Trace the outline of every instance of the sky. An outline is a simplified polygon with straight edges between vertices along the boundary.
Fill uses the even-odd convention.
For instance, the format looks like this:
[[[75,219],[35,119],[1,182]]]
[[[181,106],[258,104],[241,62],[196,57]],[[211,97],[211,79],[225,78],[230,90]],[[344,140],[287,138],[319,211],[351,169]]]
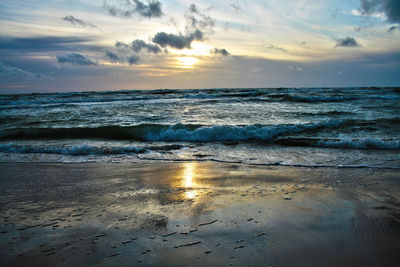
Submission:
[[[0,93],[20,93],[43,92],[179,88],[238,88],[267,87],[346,87],[369,86],[400,86],[400,0],[263,0],[224,1],[152,0],[1,0],[0,5]]]

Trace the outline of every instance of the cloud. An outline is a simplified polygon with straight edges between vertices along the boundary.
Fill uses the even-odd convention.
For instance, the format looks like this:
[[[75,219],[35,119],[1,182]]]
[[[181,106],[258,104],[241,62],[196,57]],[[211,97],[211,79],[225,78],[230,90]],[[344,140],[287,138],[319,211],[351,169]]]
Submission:
[[[131,53],[131,51],[135,51],[134,50],[133,46],[131,46],[125,43],[117,41],[115,45],[119,50],[116,54],[108,49],[105,49],[105,53],[108,58],[109,58],[111,63],[126,63],[126,62],[130,65],[136,64],[139,62],[140,58],[139,56]],[[140,52],[141,49],[136,51],[136,52]],[[160,47],[159,50],[161,51]]]
[[[241,7],[237,4],[233,3],[231,3],[230,6],[237,12],[242,12],[242,11]]]
[[[139,62],[140,58],[139,56],[134,54],[132,55],[131,51],[138,53],[142,51],[142,50],[146,50],[148,52],[157,54],[158,53],[162,51],[160,47],[156,45],[150,43],[146,43],[145,41],[138,39],[136,39],[130,44],[118,41],[115,44],[115,48],[116,46],[119,50],[120,55],[118,57],[118,61],[123,62],[127,62],[131,65],[136,64]]]
[[[136,14],[146,18],[159,17],[163,16],[163,14],[160,2],[155,0],[149,0],[147,5],[142,2],[138,0],[125,0],[113,1],[118,3],[116,4],[110,4],[105,0],[104,0],[103,4],[103,8],[106,9],[111,16],[122,17],[130,17]]]
[[[198,11],[197,6],[195,4],[191,4],[189,8],[189,11],[193,13],[197,13]]]
[[[135,2],[136,6],[136,11],[142,16],[151,18],[152,17],[160,17],[164,14],[163,13],[161,9],[161,3],[158,1],[149,1],[147,6],[141,2],[137,0],[132,0]]]
[[[195,4],[191,4],[188,10],[185,14],[185,34],[180,33],[178,34],[171,34],[164,32],[160,32],[155,35],[151,41],[155,43],[164,48],[171,47],[177,49],[191,48],[191,43],[196,40],[197,41],[202,41],[205,39],[205,35],[213,33],[213,29],[215,22],[211,17],[201,12],[201,11]]]
[[[142,40],[137,39],[132,42],[132,49],[133,51],[138,53],[139,52],[143,49],[146,49],[148,52],[157,53],[161,52],[161,50],[159,46],[147,43]]]
[[[4,63],[5,62],[0,61],[0,77],[31,77],[41,79],[48,79],[48,77],[44,75],[37,73],[30,72],[16,67],[14,67]]]
[[[78,53],[72,53],[70,54],[62,55],[58,55],[56,56],[59,63],[76,65],[85,66],[94,66],[98,65],[98,64],[89,58],[82,55]]]
[[[399,30],[400,32],[400,26],[391,26],[387,31],[388,33],[392,33],[396,30]]]
[[[400,1],[398,0],[360,0],[361,4],[361,8],[359,9],[362,15],[372,15],[376,13],[384,13],[388,21],[392,23],[400,23]]]
[[[196,5],[195,4],[191,4],[188,10],[185,15],[186,23],[185,27],[185,31],[187,35],[192,33],[196,31],[202,31],[200,32],[205,33],[209,34],[213,33],[213,29],[216,21],[209,16],[200,11]]]
[[[166,47],[170,47],[178,49],[191,48],[191,43],[195,40],[199,40],[199,41],[203,40],[203,34],[200,30],[196,30],[196,31],[188,35],[184,35],[180,34],[178,35],[172,34],[168,34],[164,32],[160,32],[156,34],[152,40],[155,43],[159,45],[164,48]]]
[[[110,60],[110,62],[115,63],[113,62],[118,62],[119,58],[118,55],[107,49],[105,49],[105,53],[106,55]]]
[[[94,40],[93,38],[73,37],[59,37],[55,36],[33,37],[14,37],[0,36],[0,49],[9,50],[16,50],[39,51],[58,51],[73,50],[73,51],[85,49],[90,50],[102,50],[102,48],[98,46],[88,45],[84,43]]]
[[[225,56],[229,56],[230,54],[226,49],[222,48],[215,48],[210,50],[211,54]]]
[[[96,25],[86,22],[71,15],[70,15],[63,18],[61,19],[67,21],[73,24],[73,25],[77,25],[83,27],[88,27],[93,29],[97,29],[98,27]]]
[[[115,43],[115,47],[122,49],[129,49],[129,48],[128,44],[127,44],[123,42],[118,41]]]
[[[346,38],[338,39],[335,47],[346,47],[355,48],[362,47],[360,43],[353,38],[351,37],[344,37]]]
[[[160,47],[156,45],[144,42],[143,40],[137,39],[130,44],[118,41],[115,43],[115,47],[119,48],[119,53],[118,57],[117,55],[113,53],[118,59],[114,58],[111,58],[108,54],[108,56],[111,60],[111,62],[118,62],[116,61],[123,62],[127,62],[131,65],[133,64],[137,64],[139,60],[140,59],[138,55],[132,55],[131,51],[138,53],[145,49],[148,52],[157,54],[158,53],[162,51]]]
[[[128,57],[128,63],[131,65],[136,64],[138,63],[140,58],[138,57],[140,56],[135,55],[131,55],[133,56]]]
[[[285,53],[289,52],[284,48],[276,46],[272,44],[268,44],[266,45],[262,45],[268,49],[275,50]]]

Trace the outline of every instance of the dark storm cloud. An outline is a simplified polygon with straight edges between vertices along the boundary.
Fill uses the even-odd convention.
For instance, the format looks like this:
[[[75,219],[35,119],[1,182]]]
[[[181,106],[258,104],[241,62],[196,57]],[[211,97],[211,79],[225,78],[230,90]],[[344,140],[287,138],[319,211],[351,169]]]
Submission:
[[[94,29],[99,28],[96,25],[86,22],[80,19],[76,18],[73,16],[70,15],[63,18],[61,19],[67,21],[75,25],[83,27],[88,27]]]
[[[146,43],[145,41],[138,39],[133,41],[131,42],[133,43],[129,44],[118,41],[115,43],[115,47],[119,48],[118,49],[118,60],[114,58],[114,62],[127,62],[131,65],[136,64],[139,62],[140,58],[139,56],[131,53],[132,52],[139,53],[144,50],[148,51],[147,52],[156,54],[162,51],[160,47],[156,45],[150,43]]]
[[[125,50],[125,52],[128,52],[130,50],[137,53],[142,52],[140,51],[145,50],[148,52],[157,54],[157,53],[161,52],[161,48],[157,45],[149,43],[146,43],[145,41],[138,39],[135,40],[130,43],[132,44],[123,43],[125,42],[118,41],[115,43],[115,47],[116,47],[122,52],[121,50]]]
[[[25,70],[3,63],[5,62],[0,61],[0,77],[31,77],[35,78],[40,79],[48,78],[49,77],[38,73],[35,73]]]
[[[164,14],[163,13],[161,9],[161,3],[158,1],[149,1],[147,6],[141,2],[137,0],[132,0],[135,2],[136,6],[135,10],[142,16],[151,18],[152,17],[160,17]]]
[[[132,49],[133,51],[138,53],[139,52],[143,49],[146,49],[148,52],[157,53],[161,52],[161,50],[159,46],[147,43],[142,40],[137,39],[132,42]]]
[[[76,65],[85,66],[94,66],[98,65],[98,64],[89,58],[78,53],[70,53],[72,54],[58,55],[56,56],[59,63]]]
[[[155,43],[159,45],[164,48],[166,47],[170,47],[178,49],[191,48],[191,43],[195,40],[199,40],[199,41],[203,40],[203,34],[200,30],[196,30],[196,31],[188,35],[184,35],[180,34],[178,35],[172,34],[168,34],[164,32],[160,32],[156,34],[152,40]]]
[[[389,22],[396,23],[400,23],[400,1],[398,0],[360,0],[361,2],[361,6],[360,10],[363,15],[370,15],[377,12],[383,12],[386,16]]]
[[[125,44],[121,42],[117,42],[116,46],[118,47],[117,44],[118,44],[120,49],[122,47],[123,50],[119,49],[118,51],[112,51],[109,49],[105,49],[104,51],[106,56],[110,63],[124,63],[128,62],[131,65],[135,63],[139,60],[139,57],[135,55],[133,57],[127,44],[125,48]]]
[[[122,49],[129,49],[129,45],[123,42],[118,41],[115,43],[115,47]]]
[[[164,32],[160,32],[155,35],[151,41],[155,43],[164,48],[169,47],[177,49],[191,48],[191,43],[194,41],[203,41],[205,38],[205,34],[212,34],[215,21],[211,17],[203,13],[195,4],[191,4],[188,10],[185,15],[186,22],[185,23],[185,34],[180,33],[178,34],[172,34]]]
[[[189,11],[193,13],[197,13],[198,11],[198,10],[195,4],[191,4],[189,8]]]
[[[128,63],[131,65],[136,64],[138,63],[140,58],[138,57],[140,56],[134,55],[130,56],[128,58]]]
[[[83,49],[96,51],[97,50],[101,50],[102,48],[98,46],[88,45],[84,43],[94,40],[92,38],[74,37],[58,37],[54,36],[36,37],[12,37],[0,36],[0,50],[13,50],[36,51],[54,51],[77,50],[81,50]]]
[[[229,56],[230,54],[226,49],[222,48],[215,48],[210,50],[211,54],[225,56]]]
[[[396,30],[399,30],[400,32],[400,26],[391,26],[387,31],[388,33],[392,33]]]
[[[106,55],[110,60],[110,62],[118,62],[119,58],[118,55],[107,49],[105,49],[105,53]]]
[[[111,1],[116,4],[109,4],[109,1],[104,0],[103,4],[103,8],[106,9],[111,16],[122,17],[130,17],[137,14],[143,17],[149,18],[156,17],[161,17],[163,14],[160,1],[150,0],[147,3],[147,5],[142,2],[138,0],[127,0]]]
[[[351,37],[345,37],[347,38],[338,39],[335,47],[345,47],[356,48],[361,47],[361,44],[353,38]]]

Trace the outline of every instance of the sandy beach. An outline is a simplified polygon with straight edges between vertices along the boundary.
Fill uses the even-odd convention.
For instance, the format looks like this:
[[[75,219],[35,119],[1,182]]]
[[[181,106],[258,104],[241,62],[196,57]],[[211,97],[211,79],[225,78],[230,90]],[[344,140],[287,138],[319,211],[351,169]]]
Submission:
[[[144,265],[167,266],[334,266],[396,266],[400,259],[399,251],[400,247],[399,170],[393,169],[271,167],[209,162],[155,162],[144,163],[90,163],[74,164],[52,163],[0,163],[0,244],[1,248],[0,261],[1,266],[139,266]]]
[[[400,261],[400,0],[306,1],[280,1],[84,0],[0,0],[0,267],[172,266],[193,267],[234,266],[295,267],[399,267]]]

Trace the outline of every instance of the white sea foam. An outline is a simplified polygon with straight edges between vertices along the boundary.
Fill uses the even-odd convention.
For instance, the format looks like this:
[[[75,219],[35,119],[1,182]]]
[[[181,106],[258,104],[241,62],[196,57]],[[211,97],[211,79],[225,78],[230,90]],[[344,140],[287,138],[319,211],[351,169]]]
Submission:
[[[76,155],[100,155],[115,154],[138,153],[142,153],[146,151],[145,149],[133,146],[98,146],[86,144],[78,145],[66,146],[62,147],[58,146],[31,145],[19,145],[11,143],[5,144],[0,144],[0,152],[7,153],[30,153],[53,154]]]
[[[149,131],[143,135],[143,139],[151,141],[185,141],[208,142],[235,141],[247,141],[256,140],[269,141],[278,135],[290,133],[298,133],[303,131],[316,129],[326,127],[336,127],[347,122],[343,120],[329,120],[320,122],[303,124],[283,125],[275,125],[267,126],[257,125],[235,126],[224,125],[206,126],[194,129],[180,125],[175,125],[162,129],[159,131]]]
[[[400,149],[400,140],[386,140],[369,138],[365,138],[363,139],[354,139],[340,140],[336,140],[320,141],[316,143],[316,146],[323,147],[338,148],[342,148],[365,149],[388,149],[393,150]]]

